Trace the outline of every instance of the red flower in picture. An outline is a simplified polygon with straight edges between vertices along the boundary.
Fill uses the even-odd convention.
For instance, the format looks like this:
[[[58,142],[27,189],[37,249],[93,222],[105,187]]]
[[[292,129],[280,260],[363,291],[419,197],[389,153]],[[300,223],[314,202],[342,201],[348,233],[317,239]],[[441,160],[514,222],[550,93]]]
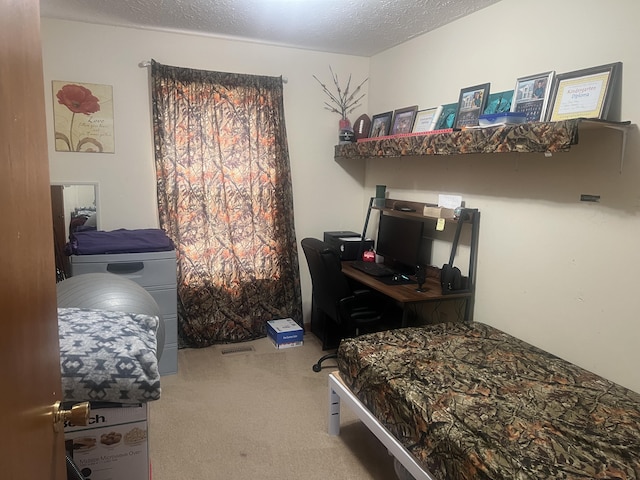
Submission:
[[[66,84],[59,89],[56,95],[59,104],[67,107],[71,113],[69,129],[69,137],[56,129],[55,135],[57,142],[64,142],[69,151],[97,151],[102,152],[103,148],[102,144],[96,139],[89,136],[82,137],[77,141],[73,138],[74,130],[74,123],[76,114],[83,114],[88,116],[101,110],[100,101],[89,89],[84,86],[75,84]]]
[[[88,115],[99,111],[100,109],[99,99],[93,95],[91,91],[84,86],[71,84],[66,84],[57,93],[58,102],[63,105],[65,105],[72,113],[82,113]]]

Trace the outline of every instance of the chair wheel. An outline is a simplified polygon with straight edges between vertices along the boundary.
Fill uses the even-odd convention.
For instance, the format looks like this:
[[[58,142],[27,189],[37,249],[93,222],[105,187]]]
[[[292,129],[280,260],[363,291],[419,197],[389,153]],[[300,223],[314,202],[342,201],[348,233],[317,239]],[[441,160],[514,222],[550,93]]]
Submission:
[[[320,364],[315,364],[312,366],[312,370],[315,372],[320,372],[322,368]]]

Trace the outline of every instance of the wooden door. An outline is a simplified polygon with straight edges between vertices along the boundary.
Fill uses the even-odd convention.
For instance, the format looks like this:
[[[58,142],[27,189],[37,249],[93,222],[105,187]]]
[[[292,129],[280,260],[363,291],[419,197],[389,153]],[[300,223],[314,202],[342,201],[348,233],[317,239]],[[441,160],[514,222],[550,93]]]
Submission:
[[[0,436],[0,478],[14,480],[30,479],[61,480],[66,479],[63,435],[53,433],[52,406],[61,396],[51,212],[45,120],[44,95],[38,0],[0,0],[0,246],[2,253],[0,269],[0,418],[3,432]]]

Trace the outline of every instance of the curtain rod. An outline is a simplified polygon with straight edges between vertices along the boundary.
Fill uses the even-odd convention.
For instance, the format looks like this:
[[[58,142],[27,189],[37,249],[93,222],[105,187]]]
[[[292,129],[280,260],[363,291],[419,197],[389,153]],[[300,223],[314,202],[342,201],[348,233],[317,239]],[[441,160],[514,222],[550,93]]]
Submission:
[[[145,68],[151,66],[151,61],[145,60],[146,61],[142,61],[137,65],[141,68]],[[288,82],[288,78],[284,76],[282,76],[282,80],[284,84],[287,84]]]

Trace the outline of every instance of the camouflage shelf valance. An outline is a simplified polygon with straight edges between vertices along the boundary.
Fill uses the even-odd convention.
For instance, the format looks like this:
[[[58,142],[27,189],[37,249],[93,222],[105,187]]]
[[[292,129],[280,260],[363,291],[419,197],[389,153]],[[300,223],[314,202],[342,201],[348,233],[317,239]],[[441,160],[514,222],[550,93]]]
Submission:
[[[479,154],[518,152],[525,153],[529,152],[550,153],[568,151],[571,146],[578,143],[578,128],[583,121],[608,126],[608,122],[580,119],[573,119],[556,122],[540,122],[511,125],[504,125],[482,128],[422,135],[390,136],[374,140],[370,139],[356,143],[335,145],[335,158],[347,159],[354,158],[389,157],[434,155]]]

